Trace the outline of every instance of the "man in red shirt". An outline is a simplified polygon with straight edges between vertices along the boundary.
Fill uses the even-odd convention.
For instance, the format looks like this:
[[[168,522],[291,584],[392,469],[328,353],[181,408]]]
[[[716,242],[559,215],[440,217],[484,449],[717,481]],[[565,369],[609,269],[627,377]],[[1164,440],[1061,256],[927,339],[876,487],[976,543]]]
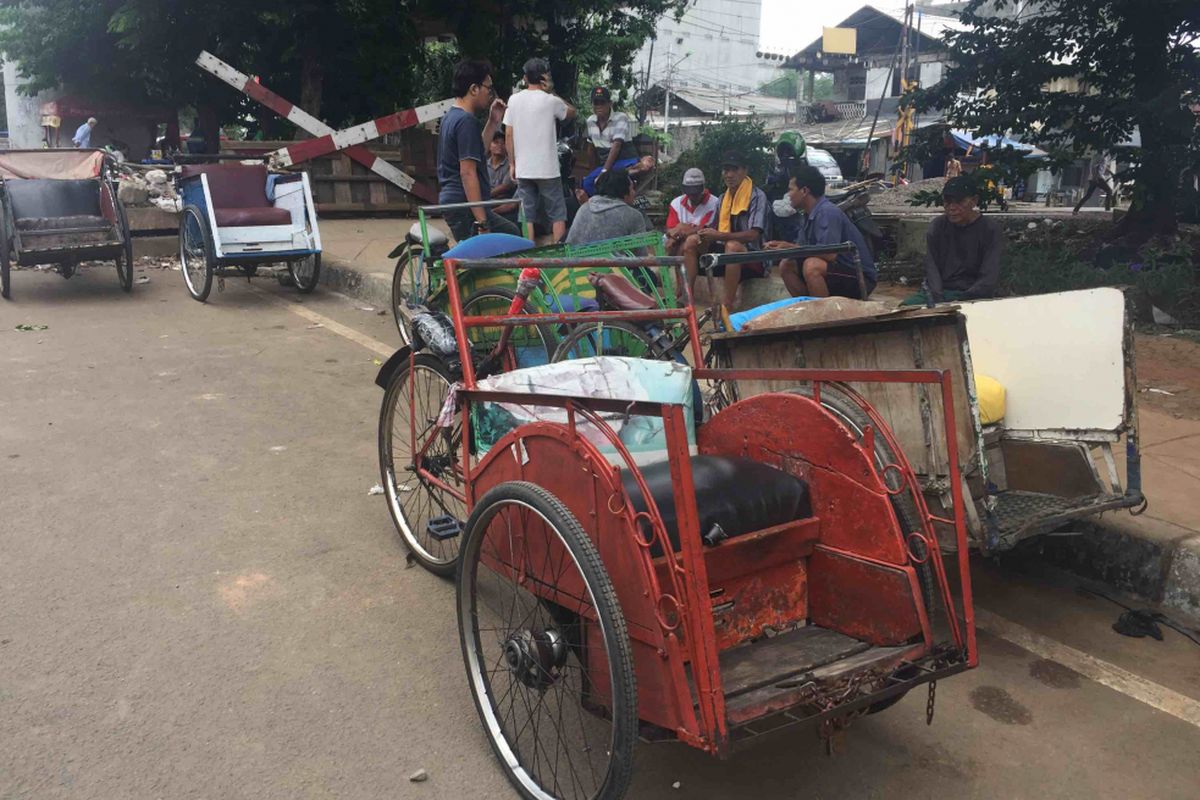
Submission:
[[[666,253],[673,256],[681,254],[684,243],[689,236],[704,228],[714,227],[719,210],[719,199],[711,194],[705,186],[705,176],[699,168],[690,168],[683,174],[683,194],[676,198],[670,203],[666,226]]]

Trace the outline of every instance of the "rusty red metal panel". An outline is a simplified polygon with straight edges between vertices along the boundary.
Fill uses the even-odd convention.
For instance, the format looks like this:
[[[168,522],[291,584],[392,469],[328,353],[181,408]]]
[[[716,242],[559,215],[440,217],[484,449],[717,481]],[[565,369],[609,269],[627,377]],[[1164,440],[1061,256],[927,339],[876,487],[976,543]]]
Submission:
[[[911,567],[896,567],[868,561],[818,545],[809,560],[809,614],[812,623],[876,645],[897,645],[906,643],[923,633],[921,619],[918,609],[919,598]]]
[[[805,480],[809,486],[814,513],[821,521],[821,542],[895,564],[908,563],[907,550],[887,494],[872,465],[872,457],[849,430],[811,398],[795,394],[777,393],[754,396],[724,409],[702,426],[696,438],[701,453],[744,456],[780,468]]]
[[[295,105],[265,87],[255,80],[251,79],[244,84],[243,91],[246,95],[285,118],[289,115]]]

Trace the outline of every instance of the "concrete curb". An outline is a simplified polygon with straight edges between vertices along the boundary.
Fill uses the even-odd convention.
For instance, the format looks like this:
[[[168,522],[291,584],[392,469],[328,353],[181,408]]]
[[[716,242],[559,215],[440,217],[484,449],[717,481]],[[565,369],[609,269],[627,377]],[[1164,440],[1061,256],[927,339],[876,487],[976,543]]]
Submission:
[[[336,259],[328,258],[323,254],[320,281],[322,285],[379,308],[391,311],[391,277],[378,273],[357,270]]]
[[[1130,594],[1194,615],[1200,615],[1200,533],[1151,518],[1126,517],[1113,516],[1079,523],[1073,526],[1080,534],[1072,536],[1047,536],[1037,540],[1042,557],[1049,563],[1083,577],[1097,580]]]

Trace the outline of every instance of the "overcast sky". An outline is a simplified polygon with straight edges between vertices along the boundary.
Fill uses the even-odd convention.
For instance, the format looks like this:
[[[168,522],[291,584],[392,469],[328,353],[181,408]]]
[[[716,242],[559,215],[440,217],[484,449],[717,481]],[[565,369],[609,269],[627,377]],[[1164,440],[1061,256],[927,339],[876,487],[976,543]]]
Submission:
[[[834,26],[862,6],[869,5],[899,18],[903,16],[904,3],[891,0],[867,3],[862,0],[762,0],[762,9],[760,35],[760,47],[770,52],[794,53],[820,36],[823,26]]]

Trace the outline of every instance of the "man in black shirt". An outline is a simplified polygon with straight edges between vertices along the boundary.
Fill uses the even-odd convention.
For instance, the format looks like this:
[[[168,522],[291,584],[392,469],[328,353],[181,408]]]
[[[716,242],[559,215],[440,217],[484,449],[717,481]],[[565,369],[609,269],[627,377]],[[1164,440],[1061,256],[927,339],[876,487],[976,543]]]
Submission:
[[[438,156],[439,204],[450,204],[482,201],[490,198],[490,186],[485,165],[485,143],[490,143],[506,105],[495,97],[490,64],[484,61],[465,60],[456,65],[453,80],[456,103],[444,114],[439,131]],[[446,212],[445,218],[456,240],[460,242],[476,234],[489,231],[520,234],[518,226],[484,207]],[[476,115],[488,112],[487,125],[482,130]]]
[[[926,284],[923,290],[905,300],[901,305],[926,305],[930,300],[934,303],[989,298],[994,296],[998,287],[1005,237],[1000,225],[993,219],[983,216],[977,207],[978,197],[973,184],[968,177],[956,177],[947,181],[943,191],[944,215],[933,220],[926,237]]]

